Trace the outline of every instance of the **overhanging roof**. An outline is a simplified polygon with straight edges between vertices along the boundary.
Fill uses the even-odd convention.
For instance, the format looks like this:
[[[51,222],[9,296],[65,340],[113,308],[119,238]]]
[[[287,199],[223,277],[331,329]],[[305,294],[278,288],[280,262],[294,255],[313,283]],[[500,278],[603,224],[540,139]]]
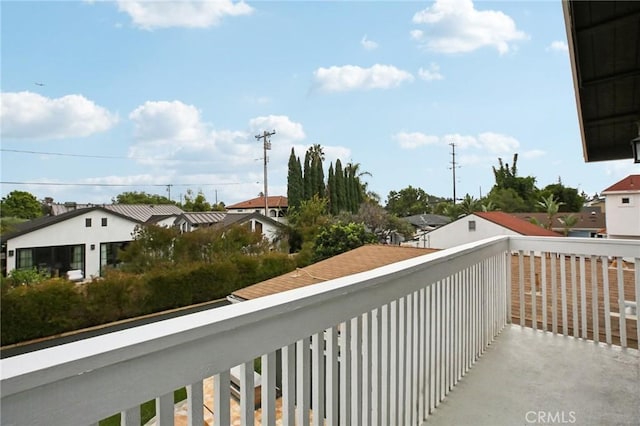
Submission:
[[[587,162],[633,158],[630,141],[639,135],[636,123],[640,118],[640,1],[583,1],[569,0],[563,2],[563,6],[582,137],[584,158]]]

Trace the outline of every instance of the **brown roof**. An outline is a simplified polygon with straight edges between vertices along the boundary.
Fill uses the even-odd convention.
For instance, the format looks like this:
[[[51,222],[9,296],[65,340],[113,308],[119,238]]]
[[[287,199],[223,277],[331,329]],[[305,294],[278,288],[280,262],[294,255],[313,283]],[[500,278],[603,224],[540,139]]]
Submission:
[[[544,236],[561,237],[561,234],[551,231],[507,213],[498,211],[493,211],[489,212],[476,212],[474,214],[487,220],[502,226],[525,236]]]
[[[614,184],[601,192],[604,194],[608,192],[620,191],[631,192],[640,192],[640,175],[630,175],[625,178]]]
[[[606,226],[605,213],[602,213],[599,208],[587,208],[581,212],[563,213],[559,213],[553,216],[552,221],[552,229],[561,230],[565,228],[560,221],[564,216],[573,215],[578,217],[578,221],[575,226],[572,226],[571,229],[599,230]],[[529,222],[534,218],[541,224],[546,225],[548,220],[547,213],[537,212],[531,213],[511,213],[512,215]]]
[[[264,208],[265,205],[264,196],[261,196],[256,198],[240,202],[232,205],[226,206],[227,209],[247,209]],[[268,207],[273,208],[288,208],[288,202],[287,197],[281,196],[267,196]]]
[[[389,264],[431,253],[438,250],[430,249],[384,245],[366,245],[297,270],[244,288],[231,294],[236,297],[248,300],[302,287],[366,271]]]

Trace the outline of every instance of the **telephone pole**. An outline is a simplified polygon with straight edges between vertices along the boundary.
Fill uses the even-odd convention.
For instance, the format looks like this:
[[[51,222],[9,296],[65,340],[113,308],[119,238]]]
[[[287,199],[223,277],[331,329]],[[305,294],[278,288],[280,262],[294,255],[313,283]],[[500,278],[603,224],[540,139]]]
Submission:
[[[271,143],[269,139],[270,136],[275,135],[275,129],[271,132],[263,131],[262,135],[257,135],[254,137],[258,140],[263,139],[263,154],[264,176],[264,204],[265,210],[264,212],[265,216],[268,216],[268,189],[267,170],[268,158],[267,154],[267,150],[271,150]]]
[[[455,206],[456,202],[456,168],[460,167],[456,161],[455,154],[455,149],[456,145],[454,141],[448,144],[452,147],[452,151],[451,155],[452,155],[451,167],[448,167],[452,170],[453,178],[453,203]]]

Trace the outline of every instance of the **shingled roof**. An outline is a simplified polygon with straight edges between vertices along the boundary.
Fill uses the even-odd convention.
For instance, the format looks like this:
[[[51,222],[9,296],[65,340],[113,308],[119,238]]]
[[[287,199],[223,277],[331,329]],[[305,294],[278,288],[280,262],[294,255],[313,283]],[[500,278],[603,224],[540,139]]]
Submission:
[[[248,300],[302,287],[374,269],[386,265],[435,252],[435,249],[428,249],[383,245],[365,245],[297,270],[244,288],[232,293],[233,299]]]

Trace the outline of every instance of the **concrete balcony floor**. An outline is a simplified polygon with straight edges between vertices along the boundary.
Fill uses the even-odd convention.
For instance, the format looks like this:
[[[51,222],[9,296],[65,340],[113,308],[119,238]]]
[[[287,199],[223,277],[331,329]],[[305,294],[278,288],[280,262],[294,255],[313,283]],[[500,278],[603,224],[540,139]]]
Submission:
[[[436,409],[424,424],[429,426],[462,425],[486,426],[541,424],[610,425],[640,425],[640,356],[638,350],[598,344],[588,341],[546,333],[514,325],[507,325],[501,333],[462,380]]]

